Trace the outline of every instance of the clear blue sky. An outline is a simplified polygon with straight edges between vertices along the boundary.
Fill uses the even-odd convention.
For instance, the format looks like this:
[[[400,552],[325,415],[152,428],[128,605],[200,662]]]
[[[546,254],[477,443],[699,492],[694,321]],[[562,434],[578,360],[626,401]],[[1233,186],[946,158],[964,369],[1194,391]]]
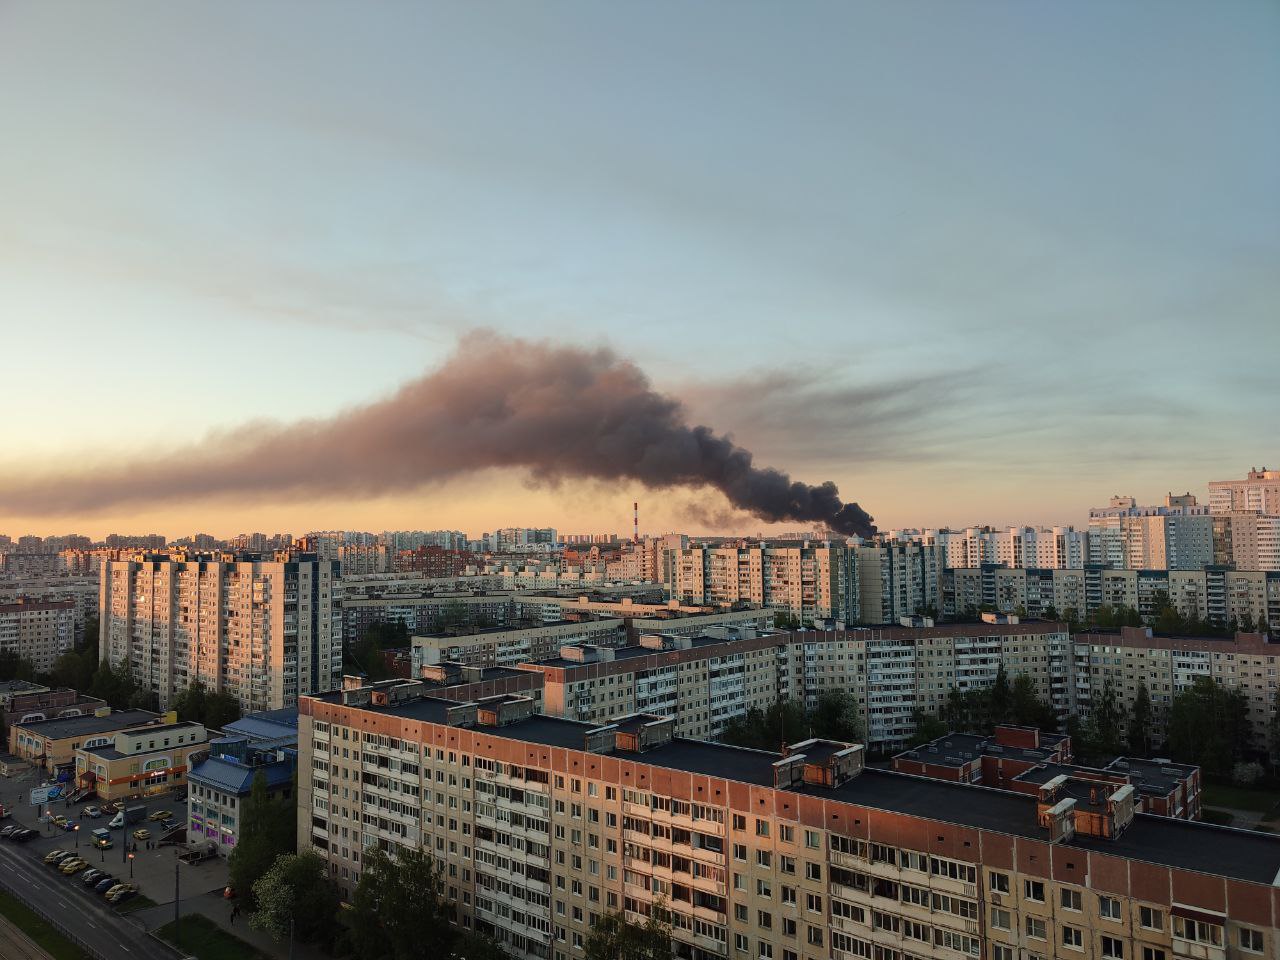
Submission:
[[[692,412],[807,480],[834,479],[885,525],[1073,520],[1114,492],[1150,499],[1279,459],[1280,357],[1280,6],[1270,2],[407,3],[8,2],[0,5],[0,325],[7,413],[0,473],[168,446],[251,418],[323,415],[383,393],[446,356],[459,333],[480,325],[515,334],[612,345],[689,402]],[[0,530],[126,527],[153,520],[175,534],[191,528],[548,524],[625,529],[631,493],[596,489],[527,493],[516,477],[487,477],[475,486],[375,504],[262,504],[37,522],[0,513]],[[652,501],[653,526],[680,525],[680,506]]]

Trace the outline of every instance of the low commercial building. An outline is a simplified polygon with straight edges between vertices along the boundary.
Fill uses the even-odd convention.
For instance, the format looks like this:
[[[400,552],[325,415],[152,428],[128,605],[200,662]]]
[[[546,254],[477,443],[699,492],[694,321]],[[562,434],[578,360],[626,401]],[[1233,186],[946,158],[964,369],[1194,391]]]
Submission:
[[[9,728],[9,752],[52,774],[65,770],[68,781],[74,775],[77,749],[113,744],[116,732],[153,723],[174,722],[177,715],[169,714],[164,717],[151,711],[133,710],[114,711],[104,707],[93,713],[16,723]]]
[[[297,764],[297,710],[290,708],[249,715],[225,727],[223,736],[210,741],[205,752],[193,758],[193,765],[188,777],[188,843],[209,843],[221,855],[228,855],[237,842],[254,780],[259,773],[264,776],[269,797],[292,798],[293,779]]]
[[[1103,960],[1229,960],[1276,955],[1280,837],[1138,813],[1131,785],[1091,792],[1054,777],[1032,796],[863,767],[859,746],[807,739],[776,754],[675,737],[671,719],[642,713],[601,725],[536,715],[528,699],[508,696],[466,704],[427,696],[422,683],[387,682],[300,700],[299,846],[321,855],[343,897],[351,898],[368,849],[425,848],[444,865],[443,894],[457,927],[495,936],[512,954],[558,960],[580,957],[594,922],[610,910],[642,923],[660,901],[670,912],[676,956],[689,960],[760,958],[779,960],[952,960],[1051,957]]]
[[[70,688],[51,689],[37,684],[26,684],[22,681],[9,681],[0,695],[0,705],[5,726],[10,727],[14,724],[61,717],[71,717],[93,714],[108,706],[101,698],[88,697]]]
[[[203,725],[195,722],[178,722],[134,727],[117,732],[110,744],[81,747],[75,751],[77,789],[93,789],[101,801],[148,797],[182,788],[186,783],[192,757],[207,750],[207,734]]]

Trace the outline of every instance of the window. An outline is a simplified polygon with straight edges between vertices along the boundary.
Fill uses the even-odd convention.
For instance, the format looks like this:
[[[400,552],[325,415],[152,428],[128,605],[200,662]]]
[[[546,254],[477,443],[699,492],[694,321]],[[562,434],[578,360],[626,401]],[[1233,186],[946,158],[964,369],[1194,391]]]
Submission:
[[[755,824],[755,831],[757,836],[764,837],[768,837],[770,834],[768,821],[760,819],[756,819]]]
[[[1139,910],[1140,918],[1140,924],[1143,928],[1154,930],[1163,930],[1163,911],[1151,907],[1143,906]]]
[[[815,881],[820,881],[822,878],[822,869],[820,864],[810,862],[806,862],[806,876],[808,880]]]
[[[1082,900],[1080,891],[1067,889],[1060,890],[1061,896],[1061,905],[1063,909],[1070,910],[1078,912],[1082,910]]]
[[[1061,942],[1064,947],[1079,950],[1083,949],[1083,937],[1080,929],[1064,925],[1061,928]]]
[[[1173,933],[1175,937],[1190,941],[1211,944],[1215,946],[1222,946],[1222,926],[1175,916]]]
[[[999,873],[994,871],[989,873],[989,885],[992,892],[1007,894],[1010,892],[1010,879],[1007,874]]]
[[[1103,895],[1099,895],[1099,914],[1106,919],[1117,920],[1122,920],[1120,901],[1116,898]]]
[[[743,923],[747,922],[748,916],[748,907],[744,904],[735,904],[734,912],[735,914],[735,919]]]
[[[1142,956],[1144,960],[1166,960],[1166,955],[1164,950],[1159,948],[1144,946]]]
[[[745,830],[746,825],[746,821],[744,816],[735,813],[732,817],[732,828],[735,830]]]
[[[807,909],[811,912],[821,913],[823,909],[823,901],[822,896],[811,893],[807,895]]]
[[[819,835],[817,831],[807,829],[805,832],[805,843],[808,848],[816,849],[820,847],[819,839]]]
[[[1257,953],[1263,953],[1264,947],[1263,934],[1261,930],[1245,927],[1239,928],[1239,943],[1242,950]]]
[[[735,860],[746,862],[747,858],[747,850],[745,844],[733,844],[733,853]]]
[[[1103,957],[1113,960],[1123,960],[1123,942],[1118,938],[1107,936],[1101,937],[1101,953]]]
[[[1025,880],[1024,883],[1024,895],[1026,899],[1037,902],[1044,902],[1045,894],[1044,883],[1040,881]]]
[[[1011,947],[998,944],[992,944],[992,960],[1013,960],[1013,951]]]
[[[772,929],[772,915],[766,911],[759,910],[757,913],[757,925],[763,929]]]
[[[1043,940],[1047,939],[1046,925],[1044,920],[1039,918],[1029,916],[1025,918],[1025,930],[1027,936],[1036,939]]]
[[[993,928],[1007,931],[1011,930],[1011,913],[1007,910],[993,907],[991,911],[991,925]]]

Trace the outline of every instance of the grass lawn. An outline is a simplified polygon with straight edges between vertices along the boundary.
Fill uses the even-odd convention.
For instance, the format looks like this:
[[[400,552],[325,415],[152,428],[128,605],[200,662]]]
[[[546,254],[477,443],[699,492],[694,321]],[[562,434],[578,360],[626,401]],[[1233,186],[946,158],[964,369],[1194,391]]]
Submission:
[[[89,960],[88,954],[60,934],[24,904],[6,892],[0,892],[0,914],[2,914],[56,960]]]
[[[246,942],[225,931],[208,918],[198,914],[182,916],[180,923],[180,940],[175,939],[174,923],[170,922],[156,931],[158,936],[199,960],[269,960],[271,959]]]
[[[140,894],[136,894],[127,900],[116,908],[116,913],[125,914],[157,905],[155,901],[144,895]]]
[[[1215,784],[1206,784],[1203,789],[1202,806],[1222,807],[1261,812],[1271,812],[1280,802],[1280,793],[1274,790]]]

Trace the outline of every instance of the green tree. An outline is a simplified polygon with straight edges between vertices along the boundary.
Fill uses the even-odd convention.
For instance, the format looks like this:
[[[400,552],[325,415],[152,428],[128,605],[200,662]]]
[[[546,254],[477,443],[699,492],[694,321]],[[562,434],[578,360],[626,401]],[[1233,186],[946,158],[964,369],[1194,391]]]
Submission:
[[[104,700],[113,708],[126,709],[140,688],[128,670],[117,670],[108,662],[102,662],[94,674],[88,691],[90,695]]]
[[[254,776],[249,797],[240,808],[240,836],[229,858],[229,873],[232,887],[249,901],[249,906],[253,908],[254,884],[264,876],[278,857],[296,852],[296,813],[293,799],[269,794],[265,772],[259,769]]]
[[[915,732],[906,744],[910,748],[917,747],[947,735],[950,731],[946,722],[936,715],[917,710],[912,713],[915,726]]]
[[[34,666],[31,662],[19,656],[15,651],[6,649],[0,652],[0,681],[21,680],[34,681],[36,672]]]
[[[1152,710],[1150,696],[1145,684],[1140,681],[1129,720],[1128,741],[1129,751],[1136,756],[1145,757],[1150,756],[1151,746],[1151,720]]]
[[[1107,678],[1101,691],[1095,690],[1091,698],[1087,726],[1086,742],[1091,759],[1097,762],[1107,761],[1124,752],[1127,732],[1127,716],[1112,679]]]
[[[256,908],[250,916],[250,925],[269,934],[274,940],[282,940],[291,936],[300,942],[330,944],[337,931],[338,898],[335,889],[329,881],[326,861],[314,852],[308,851],[301,854],[285,854],[278,857],[264,874],[253,884],[252,891]]]
[[[1034,679],[1028,674],[1018,674],[1013,681],[1010,697],[1011,703],[1010,718],[1012,722],[1019,725],[1036,727],[1043,731],[1052,732],[1058,730],[1059,722],[1057,714],[1049,703],[1040,698],[1037,694]]]
[[[1191,687],[1174,696],[1169,713],[1166,748],[1171,757],[1179,762],[1197,764],[1207,773],[1226,775],[1250,747],[1250,728],[1248,720],[1248,702],[1243,690],[1225,687],[1208,677],[1200,676]]]
[[[1280,688],[1274,694],[1268,729],[1269,755],[1274,765],[1280,757]]]
[[[779,610],[774,614],[774,627],[778,629],[797,629],[800,625],[800,621],[788,612]]]
[[[448,948],[453,936],[443,895],[443,871],[428,852],[417,848],[398,848],[394,859],[377,847],[365,850],[361,874],[353,899],[350,915],[353,942],[360,960],[417,960],[428,943],[443,951]]]
[[[196,680],[190,684],[172,698],[169,704],[169,708],[177,713],[178,719],[185,722],[203,722],[206,710],[206,699],[207,693],[205,685],[202,681]]]
[[[203,722],[206,727],[221,730],[228,724],[240,719],[241,715],[240,703],[236,698],[225,692],[216,692],[207,695]]]
[[[849,743],[857,741],[861,738],[857,702],[854,696],[846,691],[828,690],[820,693],[814,708],[808,716],[808,724],[813,736]]]
[[[1003,664],[999,664],[995,678],[988,694],[988,705],[987,712],[992,724],[1005,723],[1012,719],[1013,695],[1009,679]]]
[[[514,960],[496,940],[474,932],[468,932],[457,938],[449,955],[453,960]]]
[[[621,912],[607,912],[596,920],[586,941],[584,953],[585,960],[670,960],[672,953],[672,941],[669,914],[663,905],[655,903],[645,924],[638,924],[628,920]]]

